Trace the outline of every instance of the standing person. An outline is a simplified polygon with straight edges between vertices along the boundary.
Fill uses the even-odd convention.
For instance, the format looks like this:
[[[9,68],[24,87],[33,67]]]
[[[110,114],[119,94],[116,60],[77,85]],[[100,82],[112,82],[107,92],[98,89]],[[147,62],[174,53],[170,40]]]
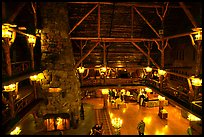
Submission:
[[[192,128],[189,126],[187,129],[187,131],[188,135],[192,135]]]
[[[139,133],[139,135],[144,135],[145,125],[144,121],[142,119],[138,124],[137,129]]]

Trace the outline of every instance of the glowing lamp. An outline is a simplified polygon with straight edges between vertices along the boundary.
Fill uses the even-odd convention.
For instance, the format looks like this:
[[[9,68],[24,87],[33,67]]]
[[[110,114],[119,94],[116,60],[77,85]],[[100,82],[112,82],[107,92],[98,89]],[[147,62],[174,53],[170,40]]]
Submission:
[[[43,73],[39,73],[37,76],[39,80],[40,78],[40,80],[44,78],[44,77]]]
[[[160,101],[165,100],[165,97],[163,97],[159,95],[158,94],[158,98]]]
[[[111,122],[114,128],[118,129],[122,127],[122,121],[123,123],[122,119],[118,118],[114,118],[114,120],[113,118]]]
[[[190,113],[188,113],[188,118],[187,119],[191,121],[201,121],[201,119]]]
[[[28,42],[33,45],[34,48],[36,41],[36,37],[31,35],[29,35],[28,38]]]
[[[109,94],[109,90],[107,89],[102,89],[102,94],[105,95],[105,94]]]
[[[9,92],[10,91],[14,91],[16,89],[16,85],[15,84],[11,84],[7,86],[4,86],[4,91]]]
[[[146,87],[145,90],[147,92],[152,92],[152,89]]]
[[[2,37],[5,38],[12,38],[12,32],[8,29],[10,28],[4,27],[2,24]]]
[[[78,69],[79,73],[84,73],[85,69],[84,67],[79,67]]]
[[[146,72],[151,72],[152,70],[152,68],[148,66],[149,67],[144,68],[146,69]]]
[[[202,40],[202,31],[199,31],[195,36],[195,40],[198,41],[198,40]]]
[[[12,135],[19,135],[21,131],[22,130],[18,127],[17,127],[9,134]]]
[[[103,73],[107,72],[106,71],[106,67],[102,67],[101,69],[100,67],[100,72]]]
[[[34,76],[30,76],[31,81],[35,81],[39,78],[38,77],[37,75],[32,75]]]
[[[202,41],[202,28],[193,28],[192,30],[197,32],[197,34],[195,36],[195,40],[198,41]]]
[[[194,76],[191,77],[192,85],[195,86],[202,86],[202,79],[194,77]]]
[[[158,74],[161,75],[165,75],[167,73],[165,72],[167,71],[158,69]]]

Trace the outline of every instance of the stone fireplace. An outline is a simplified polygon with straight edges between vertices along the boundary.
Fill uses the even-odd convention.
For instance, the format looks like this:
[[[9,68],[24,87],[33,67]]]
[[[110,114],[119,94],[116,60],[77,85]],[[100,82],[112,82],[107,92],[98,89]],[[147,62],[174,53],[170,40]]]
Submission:
[[[38,111],[43,116],[44,124],[48,131],[55,130],[63,130],[69,128],[69,121],[71,126],[72,126],[80,112],[81,98],[80,84],[76,70],[72,70],[75,63],[72,49],[72,45],[68,33],[69,32],[68,25],[68,15],[66,5],[60,2],[46,2],[41,4],[42,27],[41,42],[41,49],[42,55],[41,59],[43,70],[44,68],[43,74],[45,78],[41,81],[42,91],[42,97],[45,103],[41,105]],[[61,120],[61,124],[60,126],[56,123],[60,123]]]

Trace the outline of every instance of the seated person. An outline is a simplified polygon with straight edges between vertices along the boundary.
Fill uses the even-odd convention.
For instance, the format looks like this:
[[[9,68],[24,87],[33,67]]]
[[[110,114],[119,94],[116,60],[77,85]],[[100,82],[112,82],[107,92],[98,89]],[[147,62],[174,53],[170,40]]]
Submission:
[[[92,129],[92,130],[91,133],[92,131],[91,135],[102,135],[102,125],[96,124]]]

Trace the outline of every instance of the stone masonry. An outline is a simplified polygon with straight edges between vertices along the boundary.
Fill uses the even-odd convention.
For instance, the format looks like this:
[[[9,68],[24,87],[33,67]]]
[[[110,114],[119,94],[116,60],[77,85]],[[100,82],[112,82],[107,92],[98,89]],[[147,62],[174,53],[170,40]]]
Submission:
[[[43,114],[52,113],[56,114],[59,113],[73,113],[77,116],[79,114],[80,104],[81,104],[80,85],[76,71],[72,69],[75,63],[73,54],[71,41],[69,37],[68,14],[65,3],[60,2],[41,2],[42,25],[43,27],[41,36],[42,66],[45,70],[43,72],[45,79],[42,80],[41,84],[44,98],[48,102],[41,106],[40,110]],[[49,92],[49,88],[61,88],[61,92]]]

